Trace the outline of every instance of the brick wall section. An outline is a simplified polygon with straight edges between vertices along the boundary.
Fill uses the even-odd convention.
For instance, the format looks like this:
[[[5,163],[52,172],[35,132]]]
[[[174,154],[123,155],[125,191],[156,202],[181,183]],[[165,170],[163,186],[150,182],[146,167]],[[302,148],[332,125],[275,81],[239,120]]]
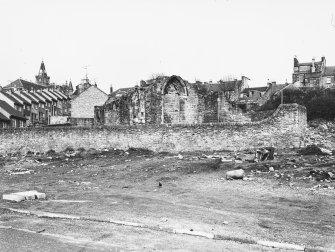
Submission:
[[[102,106],[106,101],[108,97],[109,96],[102,91],[94,86],[92,86],[86,90],[78,96],[73,99],[71,103],[71,117],[76,118],[94,118],[94,106]]]
[[[157,152],[162,151],[174,152],[176,153],[186,151],[208,151],[253,149],[266,146],[273,146],[280,149],[287,148],[301,147],[304,143],[304,135],[307,124],[306,111],[305,107],[300,106],[296,104],[283,104],[275,111],[273,115],[262,121],[236,124],[227,123],[213,124],[183,125],[150,125],[102,127],[60,127],[21,129],[0,129],[0,154],[18,152],[25,153],[30,150],[36,152],[45,152],[51,149],[58,151],[62,151],[68,147],[76,149],[82,147],[86,149],[91,148],[101,149],[102,148],[114,148],[127,149],[131,147],[140,148],[146,148]]]

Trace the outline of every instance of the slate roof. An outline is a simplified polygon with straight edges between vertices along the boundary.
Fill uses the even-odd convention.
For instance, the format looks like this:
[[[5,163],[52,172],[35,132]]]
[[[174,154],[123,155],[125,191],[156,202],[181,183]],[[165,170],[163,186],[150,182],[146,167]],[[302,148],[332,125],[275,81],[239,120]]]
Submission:
[[[4,89],[13,88],[21,88],[29,91],[33,89],[42,89],[46,87],[46,86],[34,83],[20,79],[18,79],[13,82],[5,86]]]
[[[324,72],[324,74],[322,75],[327,76],[335,76],[335,66],[328,66],[330,67],[325,67]]]
[[[255,91],[264,92],[269,88],[266,86],[262,86],[264,87],[256,87],[246,88],[241,92],[244,93],[248,93],[250,91]]]
[[[303,63],[298,63],[299,66],[312,66],[313,64],[313,62],[301,62]],[[321,65],[322,63],[322,61],[316,61],[315,60],[314,65]]]
[[[92,88],[95,88],[107,96],[109,96],[107,94],[95,85],[91,85],[91,86],[83,90],[79,95],[72,97],[72,100],[74,100],[78,97],[83,93],[87,91]]]
[[[58,94],[64,99],[69,99],[69,97],[68,97],[64,94],[58,90],[56,90],[52,91]]]
[[[18,94],[13,92],[14,93],[10,93],[10,95],[18,99],[22,100],[25,105],[31,105],[31,102],[29,101],[24,97]]]
[[[10,119],[6,117],[6,116],[1,113],[0,114],[0,121],[10,121]]]
[[[23,114],[23,113],[20,112],[16,110],[7,103],[5,101],[1,100],[0,101],[0,107],[4,109],[6,111],[12,116],[10,117],[14,117],[22,120],[26,120],[26,119]]]
[[[45,105],[46,102],[42,99],[33,93],[31,92],[29,92],[29,95],[36,99],[37,100],[39,101],[37,102],[44,103]]]
[[[28,98],[32,103],[38,104],[39,103],[38,99],[37,101],[36,98],[33,97],[29,94],[31,93],[23,92],[22,91],[21,95]]]
[[[208,91],[219,92],[231,91],[235,91],[236,89],[240,88],[242,84],[242,80],[233,80],[235,81],[220,82],[212,84],[202,84],[205,85],[208,89]]]
[[[58,97],[50,91],[48,90],[43,90],[43,94],[44,93],[50,97],[55,101],[59,100],[58,99]]]
[[[53,90],[48,91],[50,92],[60,100],[64,100],[64,98],[59,94]]]
[[[54,97],[48,93],[44,91],[41,93],[51,101],[57,101],[56,97]]]
[[[20,101],[13,97],[9,94],[3,91],[0,92],[9,99],[14,102],[14,104],[21,106],[23,106],[23,105]]]
[[[47,101],[47,102],[51,103],[52,102],[52,98],[48,97],[48,96],[41,92],[37,92],[37,95],[41,97]]]

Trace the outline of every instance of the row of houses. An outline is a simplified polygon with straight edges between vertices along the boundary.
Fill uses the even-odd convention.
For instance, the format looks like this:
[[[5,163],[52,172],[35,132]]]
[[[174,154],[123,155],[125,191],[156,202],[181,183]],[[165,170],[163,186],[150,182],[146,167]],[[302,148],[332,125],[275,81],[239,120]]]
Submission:
[[[20,127],[42,125],[46,125],[51,123],[51,118],[57,116],[70,116],[70,98],[57,90],[50,90],[46,89],[42,90],[35,90],[31,91],[7,89],[2,88],[0,91],[0,119],[1,121],[0,128],[15,127]]]
[[[66,117],[70,115],[71,102],[70,104],[71,97],[60,91],[60,87],[55,85],[50,84],[50,78],[46,72],[44,63],[42,60],[38,75],[35,76],[36,80],[35,83],[24,80],[20,78],[12,82],[4,87],[0,87],[0,128],[19,127],[42,125],[47,125],[51,123],[52,118],[60,116],[62,117]]]
[[[47,73],[43,60],[38,73],[35,77],[35,82],[27,81],[20,78],[3,87],[0,86],[0,128],[33,126],[42,125],[67,124],[78,125],[92,125],[94,118],[94,106],[99,105],[103,105],[109,96],[98,88],[96,83],[92,84],[86,75],[82,82],[73,89],[71,80],[62,85],[57,85],[50,82],[50,78]]]

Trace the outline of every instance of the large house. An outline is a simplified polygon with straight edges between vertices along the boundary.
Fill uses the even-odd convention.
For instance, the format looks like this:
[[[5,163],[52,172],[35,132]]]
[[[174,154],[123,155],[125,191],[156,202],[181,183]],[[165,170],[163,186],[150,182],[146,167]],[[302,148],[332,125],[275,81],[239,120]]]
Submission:
[[[88,125],[92,125],[94,121],[94,106],[102,106],[106,102],[108,98],[107,94],[97,87],[97,84],[91,84],[89,79],[87,77],[82,80],[82,83],[76,86],[76,91],[72,94],[71,107],[71,124],[81,126]]]
[[[294,70],[292,76],[292,83],[300,82],[302,87],[314,87],[331,88],[335,88],[335,66],[326,66],[326,61],[325,57],[321,57],[321,61],[316,61],[314,57],[311,62],[302,62],[301,64],[298,60],[296,56],[294,59]]]

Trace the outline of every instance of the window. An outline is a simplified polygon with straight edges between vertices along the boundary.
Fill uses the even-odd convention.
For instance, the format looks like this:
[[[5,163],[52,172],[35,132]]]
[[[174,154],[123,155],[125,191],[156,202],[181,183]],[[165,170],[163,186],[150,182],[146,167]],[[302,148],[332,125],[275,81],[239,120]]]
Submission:
[[[326,82],[327,84],[331,84],[331,77],[327,77]]]

